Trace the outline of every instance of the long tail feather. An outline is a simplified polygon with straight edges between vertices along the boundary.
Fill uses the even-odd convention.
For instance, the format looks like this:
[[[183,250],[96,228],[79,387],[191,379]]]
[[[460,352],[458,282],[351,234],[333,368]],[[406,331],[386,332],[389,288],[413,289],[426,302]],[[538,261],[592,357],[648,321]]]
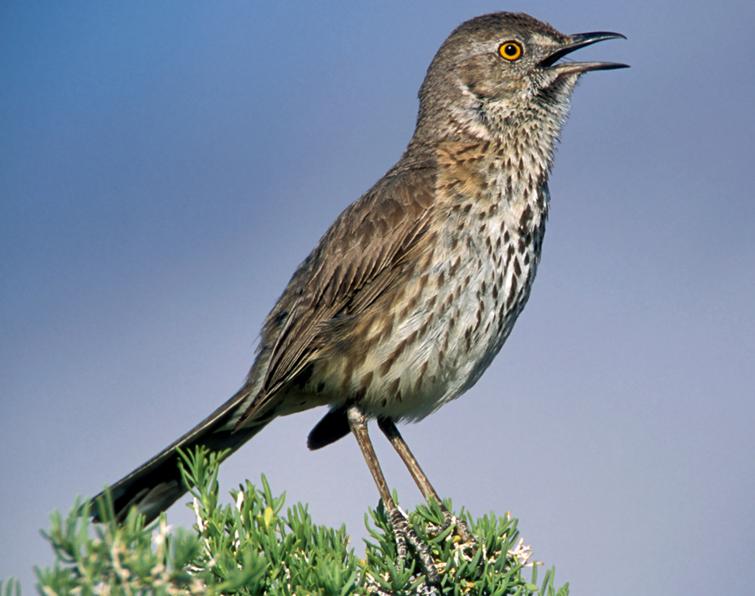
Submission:
[[[178,449],[189,450],[201,444],[214,451],[229,449],[233,452],[264,428],[274,416],[267,416],[248,422],[244,427],[235,429],[240,407],[249,397],[248,388],[245,387],[203,421],[148,461],[117,482],[110,486],[116,519],[123,520],[133,505],[146,516],[148,523],[169,507],[187,491],[182,482],[178,464]],[[96,507],[92,507],[94,521],[100,521]],[[103,495],[102,491],[92,499],[93,502]]]

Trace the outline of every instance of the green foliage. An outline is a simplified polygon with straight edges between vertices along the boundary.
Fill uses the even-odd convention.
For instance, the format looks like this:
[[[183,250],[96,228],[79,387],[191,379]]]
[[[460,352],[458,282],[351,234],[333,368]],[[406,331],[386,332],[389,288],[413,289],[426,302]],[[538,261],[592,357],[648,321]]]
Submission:
[[[11,578],[5,581],[0,579],[0,596],[20,596],[21,590],[19,582],[15,578]]]
[[[452,527],[445,527],[443,512],[435,503],[420,506],[409,515],[411,525],[429,546],[442,579],[439,588],[428,587],[417,563],[411,556],[401,563],[396,560],[396,546],[390,524],[382,507],[368,512],[366,519],[369,535],[363,560],[354,553],[344,527],[337,529],[314,525],[305,505],[297,504],[284,510],[284,496],[274,496],[264,476],[259,489],[248,482],[232,493],[233,503],[222,505],[218,499],[217,471],[222,455],[199,451],[183,456],[182,473],[191,490],[196,521],[193,531],[183,529],[171,530],[163,513],[157,522],[145,528],[144,517],[133,510],[122,524],[114,522],[109,495],[98,504],[105,523],[93,526],[89,520],[89,506],[76,505],[66,518],[55,512],[47,538],[55,551],[56,561],[52,568],[36,569],[40,590],[49,594],[90,593],[207,594],[431,594],[472,594],[568,596],[568,584],[557,590],[552,568],[538,580],[538,564],[529,563],[530,552],[519,537],[515,518],[490,515],[474,520],[462,513],[477,543],[463,543]],[[17,593],[12,582],[0,587],[0,595]]]

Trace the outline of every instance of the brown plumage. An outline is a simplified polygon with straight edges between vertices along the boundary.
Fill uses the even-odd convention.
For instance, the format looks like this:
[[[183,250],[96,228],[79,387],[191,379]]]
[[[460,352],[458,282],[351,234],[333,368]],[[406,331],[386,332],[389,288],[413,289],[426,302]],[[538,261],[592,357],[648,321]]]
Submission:
[[[395,427],[394,421],[420,419],[471,387],[497,354],[527,300],[540,256],[549,199],[547,180],[555,145],[577,80],[583,72],[624,66],[610,63],[559,63],[558,58],[582,46],[620,36],[612,33],[565,35],[525,14],[498,13],[472,19],[455,30],[439,49],[422,84],[416,131],[400,161],[364,195],[341,214],[296,271],[264,323],[255,361],[242,388],[213,414],[144,465],[111,487],[117,515],[122,518],[132,504],[152,518],[183,494],[176,464],[176,449],[201,445],[234,451],[276,417],[322,405],[332,407],[309,435],[308,446],[316,449],[354,432],[394,525],[401,555],[409,541],[432,581],[436,576],[426,548],[418,541],[394,505],[367,434],[366,419],[376,418],[427,499],[439,499]]]

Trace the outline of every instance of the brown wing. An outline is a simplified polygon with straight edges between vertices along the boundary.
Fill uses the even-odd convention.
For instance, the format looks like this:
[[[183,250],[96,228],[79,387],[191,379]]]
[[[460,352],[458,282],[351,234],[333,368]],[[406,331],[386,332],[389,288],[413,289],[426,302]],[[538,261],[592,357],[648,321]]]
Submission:
[[[335,317],[346,312],[352,317],[357,316],[380,295],[396,276],[403,259],[427,234],[434,194],[435,170],[431,167],[421,167],[388,174],[371,190],[342,213],[322,238],[316,248],[299,268],[267,319],[262,335],[260,356],[250,374],[250,378],[260,375],[263,371],[254,369],[259,365],[265,366],[264,377],[258,394],[238,421],[237,428],[265,408],[280,387],[293,379],[320,351],[325,339],[322,332]]]

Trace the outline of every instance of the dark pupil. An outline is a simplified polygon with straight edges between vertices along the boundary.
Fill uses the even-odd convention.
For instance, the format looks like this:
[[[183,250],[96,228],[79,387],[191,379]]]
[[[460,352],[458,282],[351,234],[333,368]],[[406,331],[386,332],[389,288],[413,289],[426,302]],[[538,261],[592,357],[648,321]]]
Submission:
[[[505,48],[504,50],[507,56],[512,56],[516,55],[517,51],[517,50],[516,46],[512,44],[508,44]]]

